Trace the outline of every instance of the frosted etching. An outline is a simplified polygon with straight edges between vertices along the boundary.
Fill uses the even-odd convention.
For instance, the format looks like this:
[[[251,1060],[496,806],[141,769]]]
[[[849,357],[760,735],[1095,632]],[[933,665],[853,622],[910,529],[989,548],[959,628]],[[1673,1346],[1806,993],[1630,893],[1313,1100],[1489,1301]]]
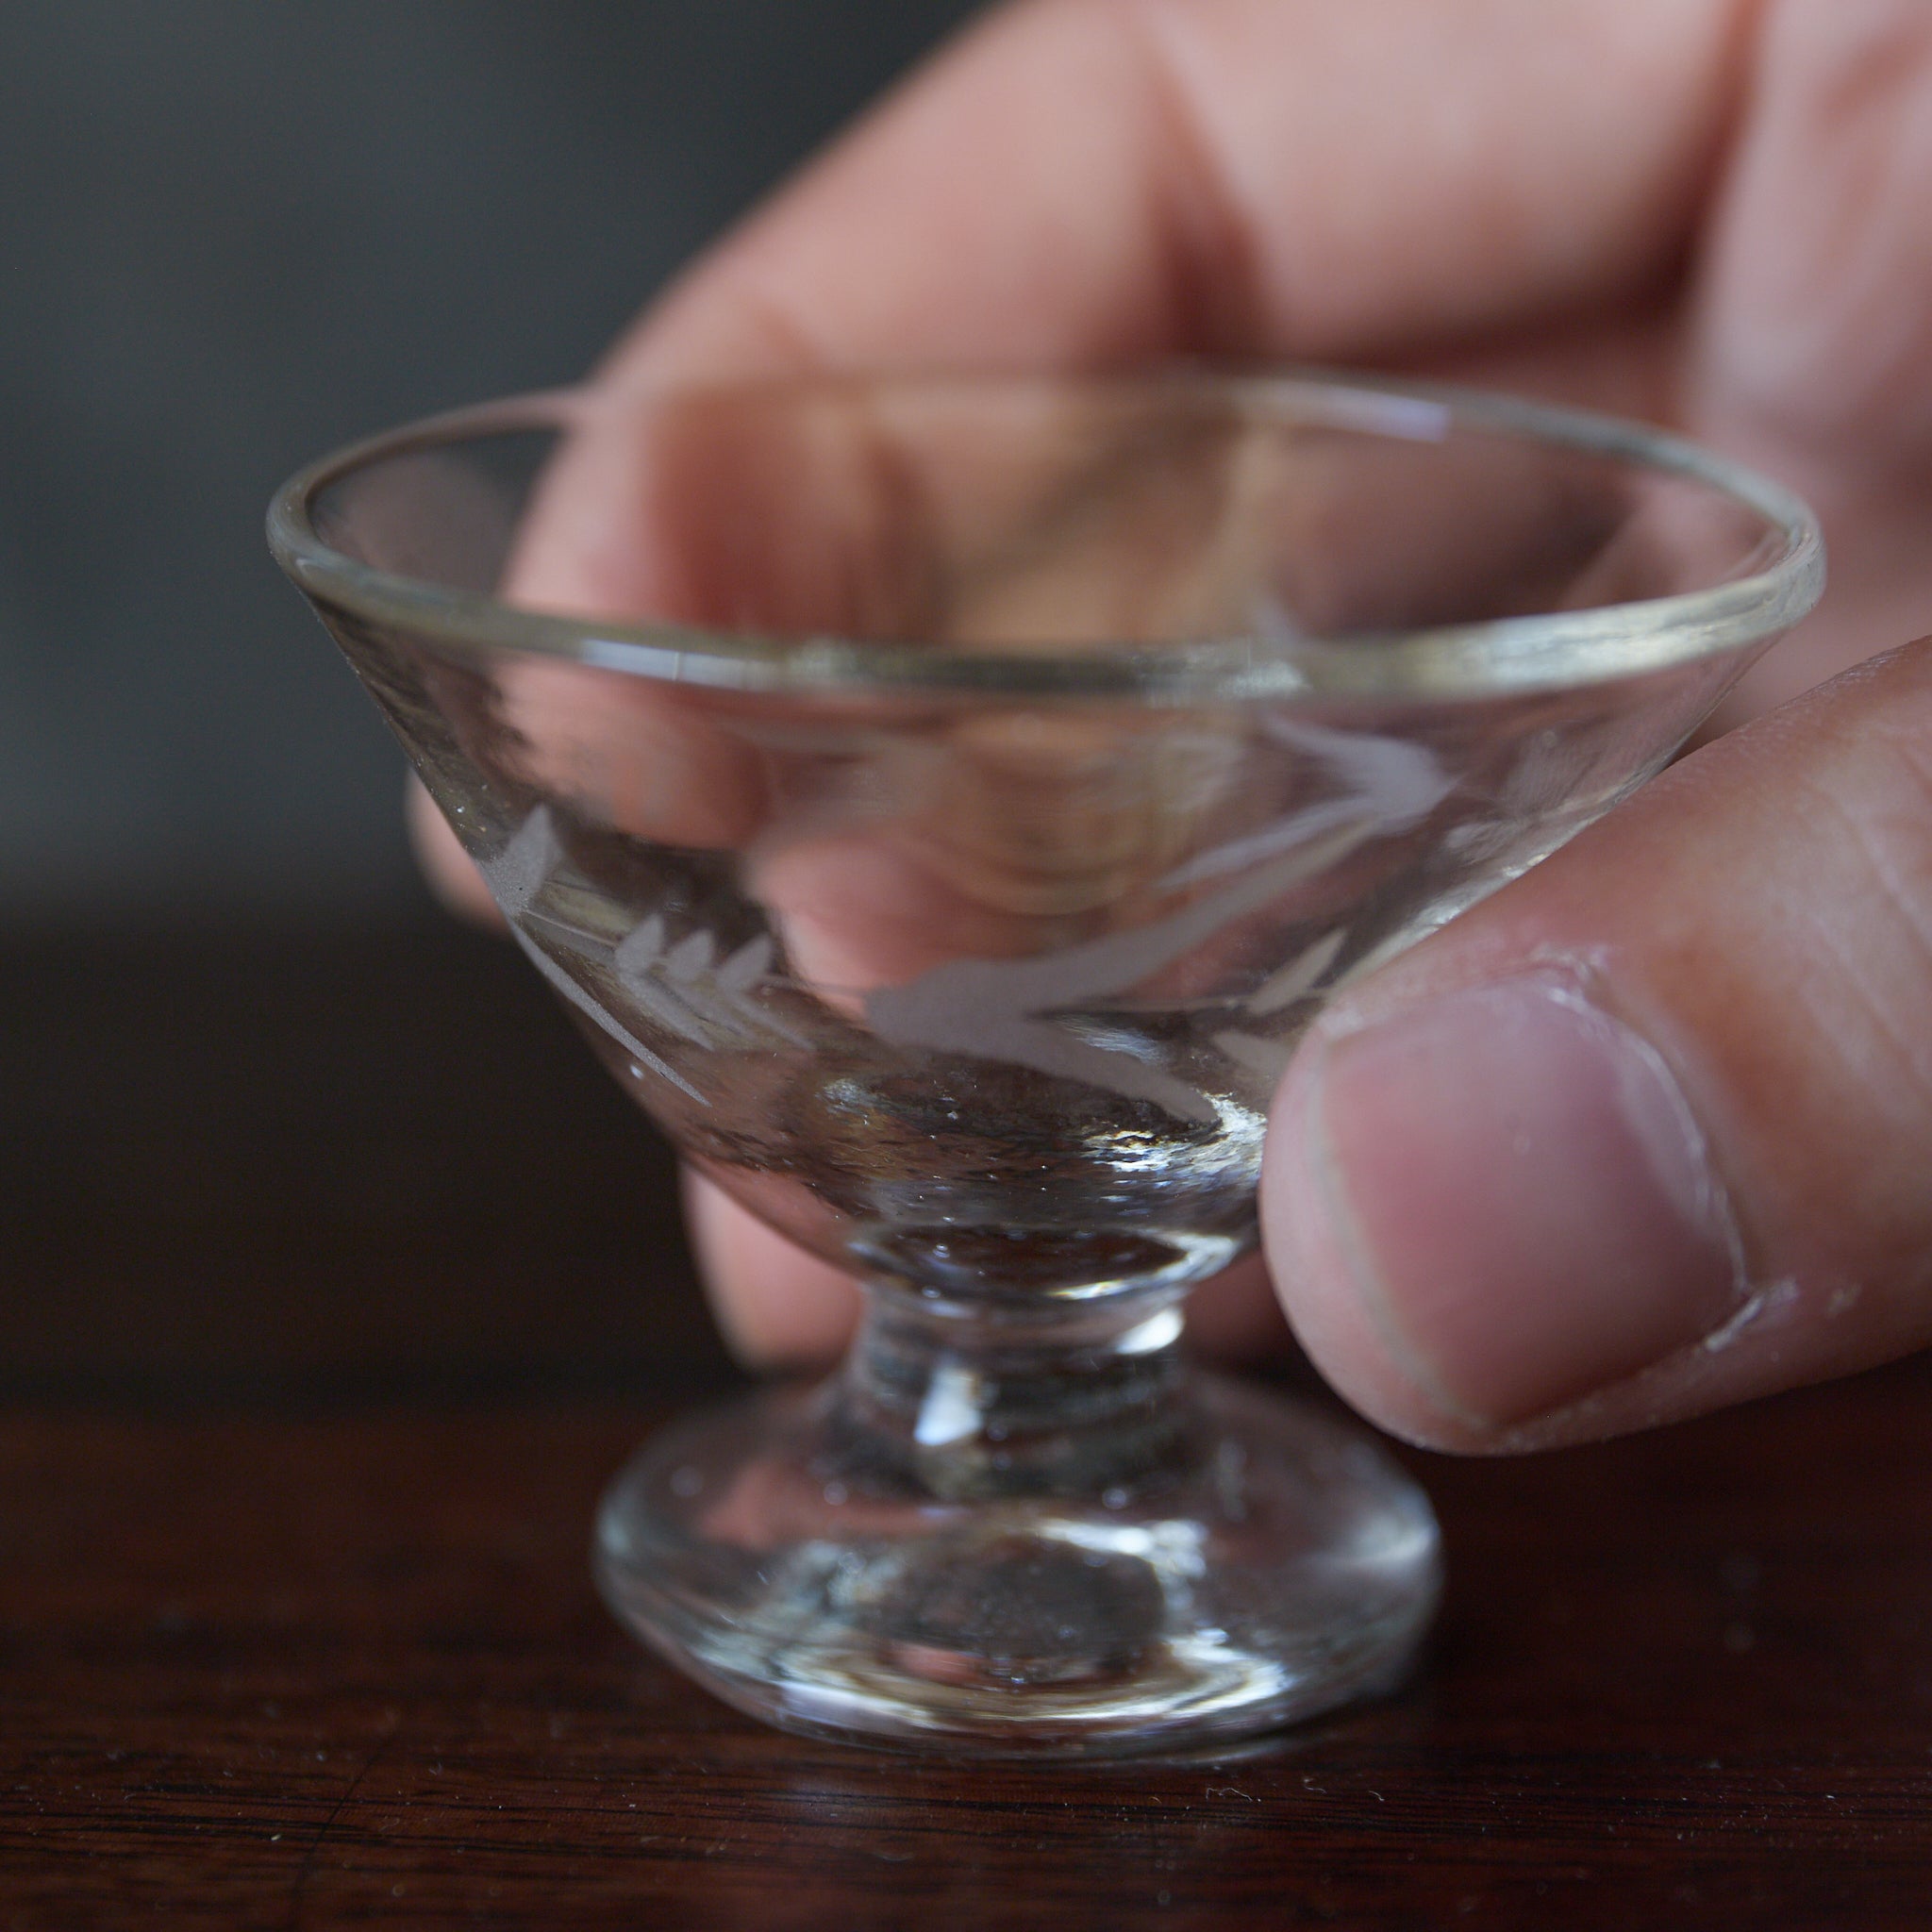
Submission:
[[[1161,881],[1170,890],[1227,879],[1164,920],[1029,958],[954,958],[900,986],[873,990],[864,1000],[866,1024],[890,1045],[992,1058],[1156,1105],[1184,1121],[1209,1126],[1222,1119],[1223,1108],[1199,1088],[1152,1061],[1152,1045],[1084,1037],[1066,1023],[1072,1010],[1120,998],[1224,929],[1333,867],[1371,841],[1407,829],[1428,815],[1452,788],[1437,761],[1424,747],[1272,717],[1263,728],[1328,774],[1342,788],[1264,828],[1203,853]],[[565,855],[548,808],[538,807],[483,872],[525,950],[549,983],[653,1072],[696,1100],[704,1096],[623,1024],[525,929],[544,926],[573,951],[608,966],[627,996],[664,1033],[698,1048],[733,1051],[811,1044],[757,997],[760,988],[792,983],[774,972],[774,941],[760,934],[722,958],[714,935],[701,928],[675,936],[661,913],[649,913],[615,944],[539,907]],[[1257,1021],[1286,1010],[1318,991],[1346,942],[1344,927],[1323,934],[1250,994],[1244,1008]],[[1259,1033],[1236,1028],[1214,1035],[1214,1044],[1233,1062],[1270,1083],[1280,1075],[1289,1047]]]
[[[645,1010],[671,1031],[699,1045],[747,1048],[777,1039],[804,1049],[810,1043],[750,996],[755,988],[768,979],[774,948],[769,936],[759,934],[715,965],[716,942],[711,933],[698,928],[673,944],[662,918],[653,915],[643,920],[617,947],[612,959],[619,980]]]
[[[1453,790],[1453,781],[1427,748],[1370,734],[1341,732],[1276,715],[1264,720],[1265,734],[1328,770],[1341,788],[1338,794],[1319,801],[1257,832],[1204,852],[1169,874],[1161,883],[1172,890],[1241,869],[1288,851],[1300,849],[1326,835],[1363,827],[1363,837],[1399,832],[1422,822]]]
[[[1124,994],[1147,976],[1182,958],[1221,928],[1330,868],[1366,842],[1418,824],[1450,792],[1452,782],[1426,748],[1273,717],[1264,728],[1331,772],[1348,790],[1291,814],[1272,826],[1205,853],[1162,880],[1170,889],[1240,870],[1247,874],[1160,923],[1032,958],[1010,960],[958,959],[933,969],[905,986],[874,991],[866,1001],[866,1017],[877,1035],[891,1042],[995,1058],[1154,1103],[1189,1121],[1211,1124],[1221,1111],[1203,1091],[1130,1052],[1078,1038],[1050,1018],[1057,1011]],[[1260,1015],[1284,1008],[1312,991],[1341,950],[1345,935],[1335,931],[1317,941],[1255,994],[1250,1009]],[[1286,1063],[1286,1050],[1255,1035],[1231,1031],[1215,1041],[1237,1063],[1272,1081]]]
[[[700,1104],[709,1105],[708,1098],[618,1021],[534,941],[518,922],[530,916],[532,907],[561,856],[561,847],[547,807],[534,809],[500,853],[478,865],[518,943],[546,982],[566,1001],[626,1048],[641,1064]]]

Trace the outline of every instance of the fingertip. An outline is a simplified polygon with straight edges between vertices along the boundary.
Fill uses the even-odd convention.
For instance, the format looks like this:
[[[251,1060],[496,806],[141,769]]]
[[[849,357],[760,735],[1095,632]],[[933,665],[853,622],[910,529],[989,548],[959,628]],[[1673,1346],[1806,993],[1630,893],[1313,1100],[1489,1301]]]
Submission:
[[[1272,1288],[1267,1267],[1260,1254],[1247,1256],[1224,1272],[1198,1284],[1187,1300],[1187,1339],[1193,1352],[1208,1361],[1238,1367],[1279,1359],[1290,1351],[1292,1339],[1280,1303]]]
[[[406,822],[412,850],[435,895],[444,907],[475,924],[497,930],[505,929],[503,918],[479,871],[418,778],[412,774],[408,778],[405,803]]]
[[[1481,1428],[1441,1398],[1379,1306],[1361,1292],[1362,1263],[1348,1230],[1336,1218],[1317,1118],[1321,1042],[1311,1038],[1291,1064],[1273,1109],[1259,1188],[1263,1247],[1280,1307],[1294,1338],[1330,1386],[1370,1422],[1404,1440],[1433,1450],[1481,1447]]]
[[[700,1174],[686,1169],[682,1185],[691,1242],[724,1338],[735,1357],[746,1368],[761,1373],[800,1373],[824,1369],[840,1357],[850,1339],[858,1315],[858,1290],[851,1277],[767,1226]]]
[[[1932,650],[1907,648],[1873,662],[1680,764],[1536,870],[1341,995],[1305,1039],[1273,1108],[1262,1185],[1263,1234],[1292,1326],[1343,1396],[1391,1431],[1433,1447],[1497,1454],[1600,1440],[1873,1365],[1925,1344],[1932,1324],[1924,1278],[1932,1117],[1917,1042],[1929,1038],[1923,883],[1928,871],[1923,745],[1932,705]]]

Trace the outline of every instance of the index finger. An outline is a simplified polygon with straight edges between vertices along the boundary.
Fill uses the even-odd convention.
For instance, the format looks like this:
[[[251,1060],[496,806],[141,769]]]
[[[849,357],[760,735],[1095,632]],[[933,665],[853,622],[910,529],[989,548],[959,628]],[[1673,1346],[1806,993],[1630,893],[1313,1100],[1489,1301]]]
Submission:
[[[558,466],[525,550],[519,595],[560,608],[644,615],[652,591],[639,528],[649,517],[629,407],[666,386],[822,369],[1093,369],[1187,355],[1355,360],[1419,356],[1481,335],[1518,331],[1649,294],[1683,257],[1733,118],[1752,7],[1740,0],[1025,0],[997,9],[913,75],[785,191],[699,261],[608,357],[594,380],[609,403]]]
[[[700,264],[607,363],[602,379],[614,388],[820,365],[1093,366],[1180,353],[1364,358],[1536,321],[1643,290],[1683,249],[1732,114],[1750,7],[1737,0],[1034,0],[998,9],[889,97],[801,178]]]

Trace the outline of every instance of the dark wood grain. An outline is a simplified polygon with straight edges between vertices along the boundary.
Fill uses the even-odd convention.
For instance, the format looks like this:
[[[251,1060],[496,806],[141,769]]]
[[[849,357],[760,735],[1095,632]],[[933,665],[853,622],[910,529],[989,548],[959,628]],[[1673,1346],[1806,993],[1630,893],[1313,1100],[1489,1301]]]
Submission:
[[[0,1429],[0,1680],[8,1694],[0,1799],[0,1895],[20,1924],[108,1924],[165,1906],[170,1924],[333,1925],[407,1904],[410,1921],[508,1924],[1165,1924],[1924,1926],[1932,1868],[1932,1508],[1918,1469],[1931,1377],[1917,1368],[1632,1444],[1519,1465],[1428,1465],[1456,1564],[1436,1655],[1405,1695],[1243,1761],[1037,1771],[893,1758],[776,1737],[737,1718],[631,1647],[605,1617],[587,1582],[584,1536],[596,1491],[647,1418],[563,1407],[193,1420],[28,1412]]]
[[[1932,1922],[1932,1371],[1924,1361],[1626,1443],[1510,1464],[1410,1457],[1441,1506],[1452,1582],[1433,1655],[1404,1694],[1230,1761],[1035,1769],[897,1757],[786,1739],[736,1717],[631,1645],[594,1599],[585,1552],[596,1491],[643,1431],[721,1370],[691,1307],[660,1159],[604,1108],[598,1081],[538,1002],[486,1025],[496,959],[428,938],[423,947],[240,948],[204,983],[182,950],[153,1053],[192,1109],[174,1131],[160,1090],[60,1110],[59,1057],[109,954],[83,947],[65,974],[16,958],[14,983],[42,988],[41,1044],[11,1044],[14,1108],[42,1125],[34,1187],[8,1198],[0,1280],[26,1357],[0,1420],[0,1927],[446,1925],[805,1928],[1162,1926],[1922,1928]],[[398,1167],[387,1193],[339,1149],[307,1178],[280,1170],[372,1098],[392,1108],[373,1144]],[[169,1026],[211,1017],[238,992],[254,959],[255,1008],[240,1049],[167,1050]],[[520,1144],[487,1111],[508,1096],[545,1133],[510,1200],[492,1176]],[[445,995],[438,1017],[391,1022],[427,976]],[[177,1257],[142,1252],[165,1225],[186,1230]],[[52,1262],[69,1307],[40,1307]],[[91,1136],[107,1149],[91,1174],[73,1173]],[[179,1163],[212,1176],[177,1199]],[[497,1042],[475,1100],[479,1035]]]

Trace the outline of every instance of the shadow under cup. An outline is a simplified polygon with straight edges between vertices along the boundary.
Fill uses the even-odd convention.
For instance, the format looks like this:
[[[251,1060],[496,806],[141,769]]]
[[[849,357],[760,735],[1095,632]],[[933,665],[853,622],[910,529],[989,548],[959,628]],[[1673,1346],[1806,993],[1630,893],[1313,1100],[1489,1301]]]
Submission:
[[[1821,556],[1808,514],[1771,487],[1646,431],[1496,400],[1289,376],[1110,380],[822,380],[674,391],[620,406],[570,395],[493,406],[398,433],[309,470],[277,500],[271,539],[377,701],[534,961],[612,1072],[704,1172],[776,1229],[868,1280],[872,1311],[841,1377],[650,1449],[607,1500],[599,1557],[607,1593],[640,1632],[742,1707],[805,1729],[1015,1749],[1112,1750],[1254,1731],[1385,1681],[1413,1648],[1436,1590],[1435,1531],[1420,1494],[1349,1431],[1183,1375],[1178,1298],[1250,1247],[1266,1108],[1295,1041],[1327,993],[1544,856],[1659,767],[1752,657],[1816,599]]]

